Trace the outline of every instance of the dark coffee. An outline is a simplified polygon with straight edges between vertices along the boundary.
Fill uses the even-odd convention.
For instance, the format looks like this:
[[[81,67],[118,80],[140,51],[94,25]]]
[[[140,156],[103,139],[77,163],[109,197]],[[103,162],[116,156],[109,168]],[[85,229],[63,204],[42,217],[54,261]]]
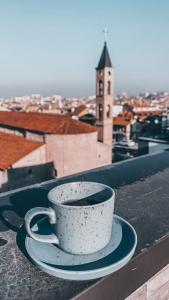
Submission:
[[[111,191],[108,188],[104,189],[104,190],[89,196],[81,199],[77,199],[75,200],[71,199],[63,203],[64,205],[75,206],[82,206],[95,205],[105,201],[111,197],[112,195]]]

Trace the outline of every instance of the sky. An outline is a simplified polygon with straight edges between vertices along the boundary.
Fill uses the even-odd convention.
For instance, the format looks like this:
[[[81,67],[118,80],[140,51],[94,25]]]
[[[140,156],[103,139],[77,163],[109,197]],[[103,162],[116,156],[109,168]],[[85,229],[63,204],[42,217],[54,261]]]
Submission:
[[[102,32],[103,28],[108,28],[109,32],[107,40],[110,56],[115,69],[115,94],[126,92],[132,95],[142,92],[149,91],[169,90],[169,0],[103,0],[87,0],[83,1],[77,0],[28,0],[0,0],[0,97],[18,96],[26,94],[39,93],[46,95],[58,94],[64,96],[82,96],[95,95],[95,70],[102,51],[104,39]]]

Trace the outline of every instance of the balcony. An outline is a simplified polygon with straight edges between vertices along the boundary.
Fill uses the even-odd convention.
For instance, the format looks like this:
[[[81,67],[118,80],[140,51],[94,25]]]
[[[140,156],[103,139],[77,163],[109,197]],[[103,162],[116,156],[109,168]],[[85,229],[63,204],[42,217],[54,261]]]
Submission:
[[[105,300],[130,299],[157,299],[155,297],[159,292],[164,295],[161,289],[165,287],[165,294],[169,286],[169,275],[167,276],[169,260],[169,238],[168,234],[169,230],[169,153],[166,149],[166,151],[156,154],[147,155],[130,160],[121,162],[114,165],[93,170],[79,174],[63,178],[58,180],[54,180],[1,194],[0,201],[0,299],[33,299],[50,300],[54,299],[65,300],[69,299],[84,300]],[[135,228],[138,235],[138,245],[134,257],[125,267],[111,275],[96,281],[82,282],[78,282],[62,280],[43,273],[29,261],[24,246],[25,229],[23,225],[24,215],[30,208],[38,206],[47,206],[47,194],[50,189],[57,185],[67,182],[75,181],[82,180],[101,182],[114,188],[116,192],[115,213],[130,222]],[[152,278],[161,274],[161,286],[159,282],[154,285]],[[136,291],[143,298],[131,298],[130,295]]]

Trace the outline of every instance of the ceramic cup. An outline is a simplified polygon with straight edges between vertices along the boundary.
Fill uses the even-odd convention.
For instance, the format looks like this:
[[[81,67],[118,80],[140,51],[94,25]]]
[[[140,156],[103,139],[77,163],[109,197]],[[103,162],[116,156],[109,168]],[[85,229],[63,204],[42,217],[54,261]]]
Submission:
[[[34,239],[41,242],[58,244],[60,248],[67,252],[74,254],[89,254],[100,250],[106,246],[110,240],[113,221],[114,206],[115,192],[109,187],[100,183],[90,182],[82,182],[67,183],[56,187],[51,190],[48,195],[49,203],[49,208],[36,207],[27,212],[25,219],[25,223],[28,234]],[[30,225],[32,218],[41,214],[46,214],[49,218],[50,223],[53,224],[53,234],[43,236],[31,231]]]

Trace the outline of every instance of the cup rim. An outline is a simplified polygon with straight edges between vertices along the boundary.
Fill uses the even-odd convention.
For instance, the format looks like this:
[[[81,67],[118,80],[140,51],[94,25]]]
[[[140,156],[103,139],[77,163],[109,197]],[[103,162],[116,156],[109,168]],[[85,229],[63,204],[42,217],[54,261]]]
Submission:
[[[65,205],[56,201],[53,200],[51,196],[52,194],[58,187],[70,184],[75,185],[73,184],[84,183],[92,183],[101,185],[103,187],[108,188],[111,192],[112,193],[111,197],[104,201],[100,203],[91,205],[87,205],[83,206],[85,208],[89,208],[94,206],[95,207],[100,206],[104,203],[106,202],[106,203],[110,201],[115,198],[115,191],[110,186],[103,184],[99,182],[89,181],[75,181],[73,182],[69,182],[61,184],[55,187],[50,190],[47,196],[49,201],[56,205],[57,206],[66,208],[67,207],[73,209],[77,209],[82,208],[82,206],[78,205],[76,205],[72,206],[67,204]]]

